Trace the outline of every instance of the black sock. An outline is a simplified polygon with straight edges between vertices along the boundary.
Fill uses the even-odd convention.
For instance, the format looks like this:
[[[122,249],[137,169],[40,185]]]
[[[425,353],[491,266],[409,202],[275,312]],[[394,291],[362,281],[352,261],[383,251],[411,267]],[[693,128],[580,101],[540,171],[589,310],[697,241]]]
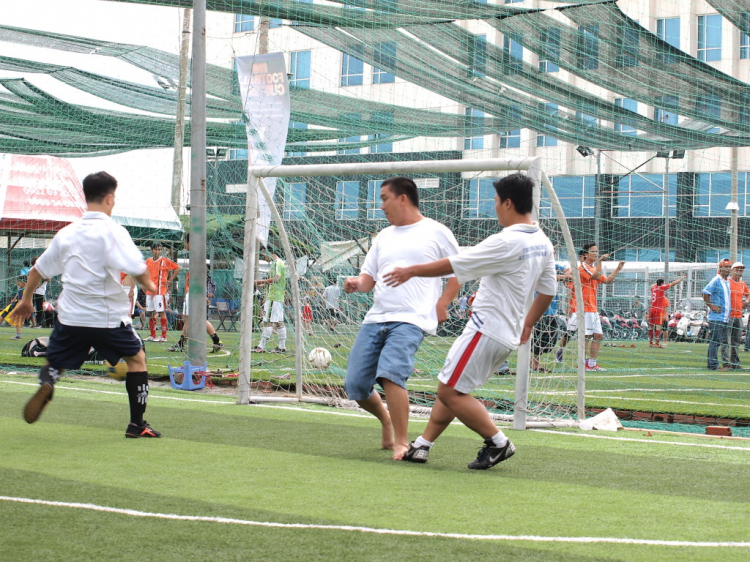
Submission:
[[[215,333],[210,336],[214,344],[219,344],[220,342],[220,340],[217,333]]]
[[[52,386],[58,381],[61,373],[59,370],[49,365],[44,365],[40,370],[38,380],[40,384],[48,383]]]
[[[142,372],[128,372],[126,379],[126,387],[129,399],[130,413],[130,422],[140,426],[144,424],[143,416],[146,406],[148,395],[148,384],[147,371]]]

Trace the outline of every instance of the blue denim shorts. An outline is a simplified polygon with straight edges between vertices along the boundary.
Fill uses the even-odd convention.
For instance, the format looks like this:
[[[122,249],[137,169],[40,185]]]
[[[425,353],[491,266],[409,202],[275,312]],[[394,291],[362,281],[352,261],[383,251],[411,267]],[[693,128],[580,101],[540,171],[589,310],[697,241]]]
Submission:
[[[424,337],[422,329],[413,324],[400,322],[362,324],[350,353],[344,386],[350,400],[365,400],[372,395],[375,383],[380,379],[387,379],[404,388],[414,366],[414,357]]]

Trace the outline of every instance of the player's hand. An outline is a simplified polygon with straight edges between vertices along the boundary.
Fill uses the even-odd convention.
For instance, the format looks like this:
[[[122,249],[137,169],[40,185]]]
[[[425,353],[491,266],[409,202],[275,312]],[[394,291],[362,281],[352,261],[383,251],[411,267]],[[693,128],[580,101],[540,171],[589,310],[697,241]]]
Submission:
[[[437,320],[438,318],[438,324],[442,324],[444,322],[448,319],[448,307],[440,302],[438,302],[436,306]]]
[[[358,291],[359,285],[359,277],[347,277],[344,283],[344,289],[345,293],[350,294]]]
[[[610,257],[610,254],[604,254],[600,256],[599,256],[597,260],[599,262],[603,262],[606,258]]]
[[[410,272],[409,268],[395,268],[390,272],[383,277],[385,284],[392,287],[396,287],[403,284],[407,281],[413,276]]]
[[[531,336],[533,326],[530,326],[524,325],[521,335],[520,340],[520,344],[522,345],[528,342]]]
[[[12,323],[16,324],[21,323],[30,317],[34,310],[33,303],[21,300],[17,304],[8,316],[8,323]]]
[[[623,268],[626,262],[624,261],[626,260],[623,260],[619,262],[618,268],[621,269]]]

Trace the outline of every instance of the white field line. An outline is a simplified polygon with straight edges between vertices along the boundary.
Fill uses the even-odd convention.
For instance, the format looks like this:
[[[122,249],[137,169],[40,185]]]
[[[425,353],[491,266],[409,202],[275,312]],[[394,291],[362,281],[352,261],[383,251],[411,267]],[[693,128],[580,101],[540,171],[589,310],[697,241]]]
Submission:
[[[604,439],[636,441],[655,444],[706,447],[712,448],[750,451],[750,447],[746,448],[739,447],[728,447],[717,445],[713,445],[643,440],[636,440],[628,438],[611,437],[602,435],[596,435],[572,433],[539,429],[530,429],[529,431],[545,432],[569,436],[594,437]],[[312,414],[332,415],[368,419],[372,419],[371,415],[352,412],[329,411],[271,404],[254,404],[253,407],[286,410]],[[163,399],[190,402],[207,403],[227,405],[237,405],[236,402],[162,396],[149,394],[149,399]],[[85,392],[127,396],[126,393],[78,388],[56,385],[55,389],[64,389]],[[18,381],[10,381],[0,380],[0,383],[15,384],[30,386],[37,386],[37,383],[30,383]],[[409,418],[410,423],[426,423],[430,420],[425,418]],[[454,420],[451,425],[463,425],[458,420]]]
[[[561,431],[557,431],[533,428],[526,431],[545,433],[549,433],[557,435],[564,435],[576,437],[581,437],[599,439],[644,443],[655,444],[667,444],[680,446],[684,446],[708,448],[727,450],[735,450],[739,451],[750,452],[750,447],[725,446],[700,443],[691,443],[669,442],[611,436],[598,434],[586,433],[572,433]],[[642,431],[648,431],[646,428]]]
[[[586,389],[585,394],[587,395],[596,393],[621,392],[661,393],[697,392],[703,392],[708,394],[736,392],[745,393],[750,392],[750,389],[732,389],[700,388],[680,388],[664,389],[642,388],[625,388],[621,389]],[[542,391],[531,389],[530,394],[540,393],[544,395],[563,395],[561,396],[571,395],[575,396],[577,392],[573,390],[567,391]]]
[[[252,526],[272,528],[328,530],[402,536],[450,538],[468,540],[580,543],[601,543],[685,547],[730,548],[750,548],[750,542],[738,541],[719,542],[715,541],[680,541],[603,537],[550,537],[531,535],[476,535],[455,533],[426,532],[357,526],[337,525],[295,524],[218,517],[196,516],[157,513],[80,503],[52,501],[17,497],[0,496],[1,501],[51,506],[110,513],[137,517],[196,522],[207,522],[223,524]]]

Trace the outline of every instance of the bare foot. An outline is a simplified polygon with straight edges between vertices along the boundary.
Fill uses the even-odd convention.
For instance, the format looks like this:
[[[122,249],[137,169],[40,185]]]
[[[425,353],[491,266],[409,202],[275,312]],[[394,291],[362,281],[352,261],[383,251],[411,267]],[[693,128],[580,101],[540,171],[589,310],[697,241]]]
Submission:
[[[392,424],[382,425],[382,449],[387,450],[393,450],[394,448],[395,442]]]
[[[398,461],[403,460],[404,456],[405,456],[409,449],[408,444],[396,444],[393,448],[394,451],[392,459]]]

